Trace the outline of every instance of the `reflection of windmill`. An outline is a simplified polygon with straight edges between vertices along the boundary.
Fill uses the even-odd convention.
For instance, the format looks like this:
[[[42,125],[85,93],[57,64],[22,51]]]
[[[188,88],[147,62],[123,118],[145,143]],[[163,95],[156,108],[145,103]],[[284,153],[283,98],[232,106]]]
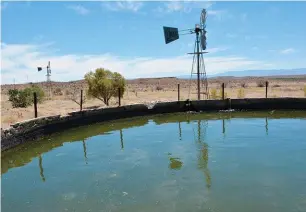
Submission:
[[[202,52],[202,50],[206,50],[206,11],[207,10],[203,9],[201,14],[200,21],[200,25],[196,24],[195,28],[191,29],[181,30],[182,31],[189,31],[186,33],[180,35],[192,34],[196,34],[195,46],[194,47],[194,52],[188,54],[193,54],[193,62],[192,64],[191,79],[193,74],[197,74],[197,97],[199,101],[201,98],[201,93],[202,95],[203,93],[204,97],[208,98],[208,82],[207,80],[203,54],[208,52]],[[178,28],[166,27],[164,27],[164,32],[165,40],[166,44],[178,39],[179,39],[179,33]],[[194,67],[196,63],[197,68],[195,73],[194,68]],[[189,86],[189,94],[190,96],[191,83]]]
[[[206,180],[206,187],[209,189],[211,186],[211,176],[208,167],[208,161],[209,157],[208,150],[208,145],[205,141],[204,143],[204,138],[206,134],[206,130],[208,125],[208,122],[206,121],[203,122],[200,120],[197,121],[198,131],[198,136],[197,143],[196,141],[199,150],[198,161],[198,168],[204,171],[204,173]],[[203,128],[203,132],[202,130]]]

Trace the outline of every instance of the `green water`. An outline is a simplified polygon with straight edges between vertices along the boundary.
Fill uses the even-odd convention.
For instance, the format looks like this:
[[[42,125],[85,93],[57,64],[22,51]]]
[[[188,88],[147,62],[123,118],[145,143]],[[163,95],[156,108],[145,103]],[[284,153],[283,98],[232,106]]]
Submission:
[[[93,211],[168,211],[255,212],[289,212],[306,211],[306,112],[271,111],[256,113],[247,112],[196,114],[176,114],[129,119],[105,124],[99,124],[73,129],[2,153],[1,199],[2,211],[16,212]]]

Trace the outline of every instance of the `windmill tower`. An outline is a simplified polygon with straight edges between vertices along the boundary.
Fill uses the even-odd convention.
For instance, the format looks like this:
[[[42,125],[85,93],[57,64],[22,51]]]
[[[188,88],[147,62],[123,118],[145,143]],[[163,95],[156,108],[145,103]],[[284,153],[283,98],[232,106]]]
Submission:
[[[181,35],[195,34],[196,35],[193,53],[187,53],[193,55],[193,59],[191,73],[189,88],[189,97],[192,86],[192,76],[195,75],[197,76],[196,84],[197,92],[197,99],[201,101],[201,94],[203,94],[203,98],[208,99],[209,95],[208,86],[208,82],[206,74],[205,65],[203,54],[209,53],[202,50],[206,50],[206,44],[207,46],[206,37],[206,18],[207,16],[206,9],[203,9],[201,13],[200,20],[200,24],[196,24],[194,28],[182,30],[179,31],[178,28],[168,27],[163,27],[164,31],[165,43],[167,44],[178,39],[179,38],[179,32],[186,32],[180,34]]]
[[[48,98],[51,99],[52,95],[52,89],[51,74],[51,70],[50,61],[49,61],[47,66],[46,68],[47,72],[46,77],[47,93]],[[40,70],[41,72],[43,68],[41,67],[37,67],[39,73]]]

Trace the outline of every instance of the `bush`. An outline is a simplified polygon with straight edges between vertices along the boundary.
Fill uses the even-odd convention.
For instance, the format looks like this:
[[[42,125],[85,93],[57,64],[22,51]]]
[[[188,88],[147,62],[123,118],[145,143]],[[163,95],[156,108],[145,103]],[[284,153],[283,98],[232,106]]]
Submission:
[[[306,97],[306,86],[304,86],[304,97]]]
[[[265,81],[260,80],[262,81],[257,81],[256,85],[257,83],[257,87],[265,87]]]
[[[25,108],[33,104],[34,102],[34,98],[33,93],[36,92],[37,96],[37,102],[40,103],[43,101],[45,95],[43,90],[40,87],[32,85],[31,87],[23,89],[24,90],[10,89],[8,92],[9,97],[9,101],[12,103],[12,107],[15,108],[16,108],[20,107]]]
[[[159,86],[156,86],[156,90],[158,91],[163,90],[163,87]]]
[[[53,92],[53,94],[59,96],[63,95],[63,94],[60,88],[56,88]]]
[[[217,99],[217,91],[214,87],[212,90],[211,88],[210,98],[213,99]]]
[[[222,89],[221,89],[218,97],[221,99],[222,99]],[[227,97],[227,92],[224,92],[224,99],[228,98]]]
[[[239,89],[238,92],[237,96],[240,100],[241,99],[245,97],[245,93],[243,89]]]
[[[246,88],[247,87],[247,83],[245,82],[244,82],[240,83],[240,84],[242,88]]]

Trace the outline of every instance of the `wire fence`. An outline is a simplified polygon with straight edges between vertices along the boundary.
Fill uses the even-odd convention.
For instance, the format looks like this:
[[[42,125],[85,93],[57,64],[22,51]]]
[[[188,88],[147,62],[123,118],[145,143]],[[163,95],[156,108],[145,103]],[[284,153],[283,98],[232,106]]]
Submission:
[[[162,83],[147,85],[138,82],[134,84],[128,84],[125,89],[123,95],[121,95],[123,91],[118,90],[118,97],[112,98],[108,106],[98,99],[90,98],[86,95],[86,86],[71,86],[65,89],[57,87],[53,85],[53,92],[52,97],[39,104],[34,93],[34,105],[26,108],[11,108],[7,99],[2,101],[2,128],[7,128],[12,124],[21,121],[38,117],[54,115],[65,115],[71,112],[82,110],[109,107],[116,107],[124,105],[137,104],[144,104],[151,105],[160,102],[194,100],[198,100],[196,83],[188,84],[189,83],[161,84]],[[285,97],[306,98],[306,80],[298,83],[295,81],[283,83],[279,83],[276,81],[261,81],[253,82],[219,82],[209,83],[209,91],[208,99],[212,100],[221,99],[268,98],[278,98]],[[207,99],[206,95],[201,95],[201,99]]]

